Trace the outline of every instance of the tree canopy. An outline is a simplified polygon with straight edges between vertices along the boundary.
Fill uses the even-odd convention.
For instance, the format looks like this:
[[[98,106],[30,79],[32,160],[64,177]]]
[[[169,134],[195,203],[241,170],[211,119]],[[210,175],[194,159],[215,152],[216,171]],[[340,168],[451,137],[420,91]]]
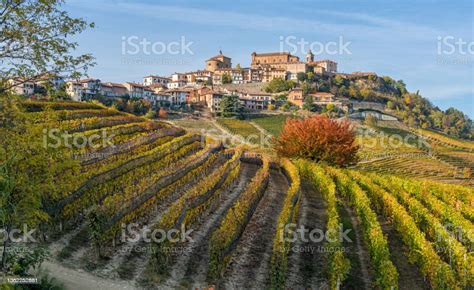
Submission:
[[[335,165],[344,166],[356,162],[358,147],[355,143],[355,134],[352,130],[349,122],[333,120],[324,115],[320,115],[301,120],[288,118],[279,137],[274,139],[275,143],[275,149],[280,156],[309,159],[317,162],[322,161]]]
[[[59,74],[65,77],[78,78],[88,70],[94,63],[92,55],[88,54],[77,55],[73,53],[78,46],[78,42],[70,41],[70,37],[75,35],[94,25],[81,18],[70,17],[68,13],[62,9],[63,0],[0,0],[0,82],[3,91],[15,86],[5,82],[12,78],[18,78],[24,81],[35,80],[42,76],[49,74]]]

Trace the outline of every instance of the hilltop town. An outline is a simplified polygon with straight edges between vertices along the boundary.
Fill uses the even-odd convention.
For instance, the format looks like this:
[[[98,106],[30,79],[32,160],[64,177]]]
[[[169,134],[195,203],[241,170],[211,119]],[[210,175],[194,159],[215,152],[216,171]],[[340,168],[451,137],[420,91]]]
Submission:
[[[144,77],[142,83],[130,82],[117,83],[91,78],[76,80],[66,80],[58,75],[43,77],[35,81],[23,82],[14,88],[16,94],[28,96],[35,95],[47,80],[57,89],[64,87],[67,94],[74,101],[88,100],[99,96],[108,97],[122,97],[139,98],[147,100],[157,107],[175,108],[187,104],[198,103],[206,105],[211,112],[216,112],[220,110],[219,103],[223,96],[229,94],[238,95],[241,103],[246,110],[266,110],[270,104],[275,103],[275,96],[279,94],[264,92],[265,84],[269,83],[276,79],[293,81],[295,87],[288,95],[288,101],[301,109],[304,101],[303,91],[295,85],[301,78],[306,79],[307,72],[312,76],[332,76],[337,74],[337,62],[330,60],[323,60],[315,61],[313,52],[309,51],[303,62],[299,57],[286,52],[252,53],[250,67],[233,66],[231,58],[220,52],[207,60],[203,69],[190,72],[177,72],[169,76],[149,75]],[[326,92],[315,92],[311,94],[315,103],[322,105],[332,104],[343,107],[347,110],[346,103],[336,99],[334,94]]]
[[[471,118],[456,108],[441,109],[431,102],[436,96],[468,98],[448,100],[450,105],[467,106],[471,100],[464,89],[468,68],[448,66],[450,42],[466,45],[464,28],[473,21],[467,5],[440,2],[426,10],[423,1],[411,1],[409,5],[340,4],[272,3],[270,10],[265,3],[192,3],[188,1],[80,1],[34,0],[3,0],[0,5],[0,161],[0,237],[0,290],[49,289],[472,289],[474,283],[474,127]],[[161,67],[143,66],[142,57],[162,55],[185,65],[185,56],[194,55],[191,38],[202,48],[217,42],[236,51],[246,50],[243,60],[225,51],[209,52],[191,67],[163,61],[179,70],[168,76]],[[343,73],[342,54],[329,52],[334,44],[343,52],[351,42],[356,42],[351,64],[363,63],[370,72]],[[273,41],[280,34],[279,52],[251,51]],[[408,89],[402,77],[425,93],[431,85],[430,100]],[[438,56],[447,62],[440,68],[433,65],[436,35],[438,39]],[[122,61],[116,58],[118,35],[122,35]],[[101,79],[90,70],[97,62],[103,64]],[[84,31],[95,28],[97,20],[97,33],[76,37]],[[332,55],[340,62],[322,59],[321,54]],[[340,45],[330,39],[339,34]],[[283,44],[295,49],[284,53]],[[457,52],[462,56],[465,47],[459,45]]]
[[[242,67],[238,64],[233,66],[231,57],[224,55],[222,51],[206,60],[202,69],[189,72],[175,72],[170,76],[148,75],[144,77],[142,83],[132,82],[115,83],[93,78],[67,80],[56,74],[48,74],[34,80],[9,79],[14,94],[35,98],[42,98],[71,99],[75,101],[85,101],[96,100],[106,105],[138,115],[149,113],[151,118],[157,115],[158,110],[164,112],[185,112],[200,116],[241,116],[267,111],[312,113],[325,113],[333,117],[349,117],[355,119],[365,119],[369,115],[379,120],[400,121],[408,126],[435,129],[459,138],[472,138],[471,121],[460,111],[452,108],[445,111],[441,110],[417,93],[409,93],[403,80],[395,80],[387,76],[379,76],[373,72],[362,72],[344,73],[338,72],[338,64],[332,60],[315,60],[315,56],[310,49],[305,56],[304,61],[288,52],[250,53],[250,66]],[[229,109],[233,111],[228,115],[225,111]],[[221,104],[225,98],[225,109]]]

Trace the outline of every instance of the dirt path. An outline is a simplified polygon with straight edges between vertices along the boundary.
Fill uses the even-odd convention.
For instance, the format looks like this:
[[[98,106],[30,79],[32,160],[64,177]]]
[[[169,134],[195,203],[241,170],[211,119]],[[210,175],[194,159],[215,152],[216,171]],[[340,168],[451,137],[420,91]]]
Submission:
[[[272,169],[270,173],[269,185],[262,199],[259,203],[252,217],[246,227],[234,252],[231,257],[224,276],[226,277],[224,284],[228,288],[257,289],[267,289],[270,285],[270,264],[272,253],[274,235],[276,230],[277,220],[283,204],[284,199],[288,189],[288,182],[284,175],[280,172]]]
[[[132,284],[127,282],[121,281],[117,281],[106,279],[99,278],[83,271],[80,271],[73,269],[68,268],[53,262],[46,261],[41,264],[41,271],[48,274],[53,277],[67,289],[76,290],[83,290],[98,289],[102,290],[129,289],[136,289]]]
[[[184,284],[191,284],[195,286],[207,286],[206,280],[208,269],[209,260],[208,251],[208,242],[213,231],[219,224],[227,210],[232,206],[235,201],[245,188],[249,181],[256,173],[259,167],[257,165],[246,163],[241,163],[241,170],[238,183],[232,187],[227,195],[222,195],[221,199],[217,208],[213,211],[204,219],[204,223],[197,228],[192,236],[194,242],[190,244],[188,250],[178,257],[176,262],[171,269],[171,276],[165,284],[168,287],[176,288],[185,278]]]
[[[109,275],[116,275],[122,279],[131,280],[136,280],[141,278],[151,255],[150,254],[152,245],[143,239],[144,228],[142,228],[140,234],[140,239],[135,242],[128,243],[122,246],[118,255],[114,256],[111,262],[105,271]],[[191,182],[182,187],[173,194],[170,195],[157,206],[153,214],[152,213],[153,218],[146,223],[149,228],[153,228],[153,225],[157,223],[172,203],[178,199],[181,194],[190,188],[196,185],[199,179]],[[224,157],[219,157],[212,166],[214,170],[224,163],[225,161]]]
[[[360,221],[353,209],[346,204],[338,209],[342,220],[341,221],[343,225],[343,229],[351,229],[348,234],[350,241],[344,240],[343,243],[343,247],[347,248],[346,254],[350,260],[351,266],[347,279],[343,282],[342,289],[373,289],[372,284],[373,271],[371,267],[371,261],[364,237],[362,231]]]
[[[324,240],[320,242],[316,241],[312,241],[306,236],[307,242],[298,239],[290,251],[289,258],[287,279],[285,287],[293,289],[307,289],[327,285],[324,272],[327,265],[326,254],[323,252]],[[297,222],[298,227],[303,227],[311,231],[316,229],[325,232],[327,223],[327,205],[321,193],[315,190],[308,181],[303,179],[301,184],[302,196]]]
[[[430,289],[428,283],[424,281],[423,277],[416,265],[409,263],[405,253],[407,249],[400,237],[398,233],[390,222],[383,217],[379,216],[378,218],[385,236],[387,237],[388,241],[389,248],[391,255],[391,259],[393,263],[397,269],[399,276],[398,283],[399,289]]]

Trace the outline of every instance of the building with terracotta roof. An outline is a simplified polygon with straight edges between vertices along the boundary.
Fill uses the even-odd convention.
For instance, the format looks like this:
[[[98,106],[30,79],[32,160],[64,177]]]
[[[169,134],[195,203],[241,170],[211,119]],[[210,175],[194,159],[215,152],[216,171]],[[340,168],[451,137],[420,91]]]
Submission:
[[[266,65],[261,67],[262,71],[262,82],[269,82],[276,78],[287,79],[287,70],[283,68],[279,68]]]
[[[21,78],[12,78],[7,81],[8,88],[9,86],[10,88],[11,86],[10,91],[15,94],[25,96],[30,96],[34,94],[35,88],[35,83],[32,81],[26,81]]]
[[[212,82],[213,72],[206,70],[196,70],[198,71],[188,72],[184,74],[186,79],[185,80],[187,85],[199,85],[204,83],[211,84]]]
[[[127,90],[127,94],[132,98],[144,98],[145,96],[145,90],[147,87],[139,83],[130,82],[126,82],[122,84],[126,89]]]
[[[159,84],[167,86],[166,85],[167,83],[171,81],[171,79],[167,77],[163,77],[154,75],[148,75],[150,76],[145,76],[143,80],[143,85],[148,86],[155,84]]]
[[[313,67],[315,68],[315,72],[320,73],[318,72],[327,73],[337,73],[337,62],[330,60],[320,60],[318,61],[308,62],[308,65]],[[316,68],[319,68],[317,72],[316,69]]]
[[[213,72],[217,70],[218,69],[226,68],[230,68],[232,67],[231,58],[228,57],[223,55],[222,51],[220,50],[218,55],[215,56],[210,58],[211,59],[206,60],[206,65],[205,70]]]
[[[251,56],[252,61],[250,66],[254,69],[258,69],[262,70],[262,75],[261,82],[269,82],[275,78],[279,78],[286,79],[297,80],[297,73],[306,73],[307,69],[307,66],[305,62],[300,61],[299,57],[292,55],[288,52],[282,52],[262,53],[258,54],[254,51]]]
[[[300,60],[298,56],[291,55],[289,52],[279,52],[263,53],[259,53],[253,52],[251,55],[251,66],[252,68],[256,68],[262,65],[272,65],[286,63],[299,62]]]
[[[243,107],[249,110],[264,110],[268,108],[268,106],[273,100],[272,94],[268,93],[245,93],[239,95],[239,101]]]
[[[300,108],[302,108],[304,102],[303,91],[301,88],[294,88],[288,92],[287,100],[291,103],[299,107]]]
[[[99,79],[89,78],[75,81],[70,81],[66,82],[65,89],[66,87],[66,92],[72,99],[76,101],[80,101],[84,99],[90,99],[96,96],[101,90],[101,82]]]
[[[314,93],[308,94],[308,96],[311,96],[313,101],[313,103],[320,105],[326,105],[332,103],[333,103],[336,101],[335,96],[334,94],[325,92],[318,92]]]
[[[233,84],[240,84],[244,83],[243,74],[243,73],[242,69],[224,68],[223,68],[215,70],[213,75],[212,82],[214,85],[218,85],[222,84],[222,78],[226,73],[231,79]]]

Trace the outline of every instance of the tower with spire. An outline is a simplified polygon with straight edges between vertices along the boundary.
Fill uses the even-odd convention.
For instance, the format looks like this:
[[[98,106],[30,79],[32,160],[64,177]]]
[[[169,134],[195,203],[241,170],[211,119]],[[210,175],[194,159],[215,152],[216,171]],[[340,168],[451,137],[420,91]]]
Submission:
[[[314,62],[314,55],[311,50],[309,50],[306,56],[306,62],[309,63]]]

